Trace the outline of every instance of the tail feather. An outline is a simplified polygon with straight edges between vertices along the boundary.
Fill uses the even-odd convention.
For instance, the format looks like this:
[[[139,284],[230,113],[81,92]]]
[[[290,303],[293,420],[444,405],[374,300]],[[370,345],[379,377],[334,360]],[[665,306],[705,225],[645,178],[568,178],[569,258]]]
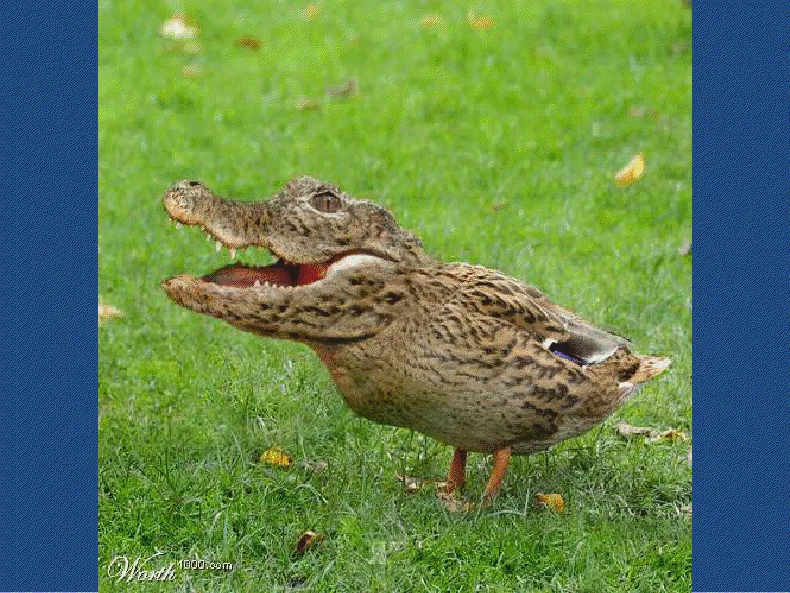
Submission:
[[[667,357],[651,356],[643,356],[639,358],[640,366],[632,376],[627,381],[636,384],[648,381],[656,377],[668,369],[671,363],[671,359]]]

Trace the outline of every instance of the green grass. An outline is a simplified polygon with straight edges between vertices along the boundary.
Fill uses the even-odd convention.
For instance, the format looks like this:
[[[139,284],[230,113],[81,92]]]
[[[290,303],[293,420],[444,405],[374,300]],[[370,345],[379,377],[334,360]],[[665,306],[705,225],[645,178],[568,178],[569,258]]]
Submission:
[[[314,22],[302,18],[303,4],[215,2],[203,5],[99,0],[99,291],[126,315],[99,328],[99,567],[101,591],[130,590],[105,576],[110,557],[163,554],[152,566],[191,557],[237,564],[233,573],[181,572],[161,589],[177,591],[482,591],[625,592],[690,591],[691,520],[678,511],[692,500],[687,442],[648,444],[616,436],[616,421],[691,430],[691,261],[676,254],[691,228],[691,12],[678,0],[639,3],[586,0],[578,2],[457,3],[323,2]],[[590,320],[630,337],[639,351],[672,355],[671,373],[646,387],[601,428],[538,456],[516,459],[495,506],[466,515],[449,513],[428,490],[405,495],[393,475],[438,476],[445,471],[451,450],[417,434],[372,424],[348,412],[316,356],[300,345],[259,339],[171,305],[157,285],[164,277],[182,272],[200,273],[228,263],[195,229],[175,231],[166,221],[158,198],[173,180],[199,178],[220,194],[243,199],[263,198],[299,172],[338,182],[350,193],[383,203],[440,258],[485,264],[532,283]],[[157,30],[171,12],[191,12],[201,26],[198,55],[169,50]],[[612,175],[638,151],[648,160],[644,178],[627,189],[615,188]],[[254,463],[256,453],[279,444],[297,460],[289,471]],[[467,495],[479,497],[491,460],[473,455]],[[561,492],[568,504],[564,515],[537,510],[535,493]],[[297,539],[306,529],[327,534],[326,540],[301,558],[292,555]],[[325,88],[358,78],[359,96],[327,99]],[[476,31],[467,25],[468,10],[495,18],[495,29]],[[430,12],[444,17],[446,29],[424,30],[419,19]],[[233,46],[245,34],[263,40],[259,53]],[[296,109],[300,96],[322,102],[318,112]],[[315,473],[302,463],[324,459],[329,469]],[[184,65],[200,70],[196,77],[181,76]]]

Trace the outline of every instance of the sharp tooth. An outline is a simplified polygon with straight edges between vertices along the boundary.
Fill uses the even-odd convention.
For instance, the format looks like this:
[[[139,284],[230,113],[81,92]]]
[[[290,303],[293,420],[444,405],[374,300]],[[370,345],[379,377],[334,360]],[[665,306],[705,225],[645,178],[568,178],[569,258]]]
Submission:
[[[260,287],[261,285],[260,281],[256,279],[253,286],[256,287]]]
[[[235,259],[236,257],[236,249],[234,248],[232,248],[228,251],[230,251],[230,255],[232,259]]]
[[[220,241],[216,241],[215,246],[215,250],[218,252],[220,252],[222,248],[222,242]]]

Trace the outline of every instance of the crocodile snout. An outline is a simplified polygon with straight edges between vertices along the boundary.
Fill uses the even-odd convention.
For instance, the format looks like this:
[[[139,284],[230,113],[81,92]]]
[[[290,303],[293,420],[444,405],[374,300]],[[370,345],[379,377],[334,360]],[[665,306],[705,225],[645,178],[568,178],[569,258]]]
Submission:
[[[184,180],[174,184],[163,196],[163,204],[170,217],[179,222],[186,224],[196,224],[202,221],[198,214],[204,206],[214,198],[210,190],[198,181]]]

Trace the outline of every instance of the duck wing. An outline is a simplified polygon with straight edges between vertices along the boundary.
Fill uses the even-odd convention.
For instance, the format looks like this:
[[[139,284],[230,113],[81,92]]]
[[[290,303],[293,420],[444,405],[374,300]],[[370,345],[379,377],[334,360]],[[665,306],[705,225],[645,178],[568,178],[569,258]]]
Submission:
[[[633,384],[644,382],[663,372],[669,365],[669,359],[658,357],[641,357],[631,352],[631,345],[628,339],[597,327],[568,310],[550,301],[546,295],[536,288],[499,272],[483,267],[462,264],[463,270],[456,268],[453,273],[464,278],[463,286],[455,294],[454,301],[463,306],[471,308],[482,314],[498,320],[509,322],[528,334],[544,348],[556,355],[579,365],[602,378],[608,376],[620,382]]]

